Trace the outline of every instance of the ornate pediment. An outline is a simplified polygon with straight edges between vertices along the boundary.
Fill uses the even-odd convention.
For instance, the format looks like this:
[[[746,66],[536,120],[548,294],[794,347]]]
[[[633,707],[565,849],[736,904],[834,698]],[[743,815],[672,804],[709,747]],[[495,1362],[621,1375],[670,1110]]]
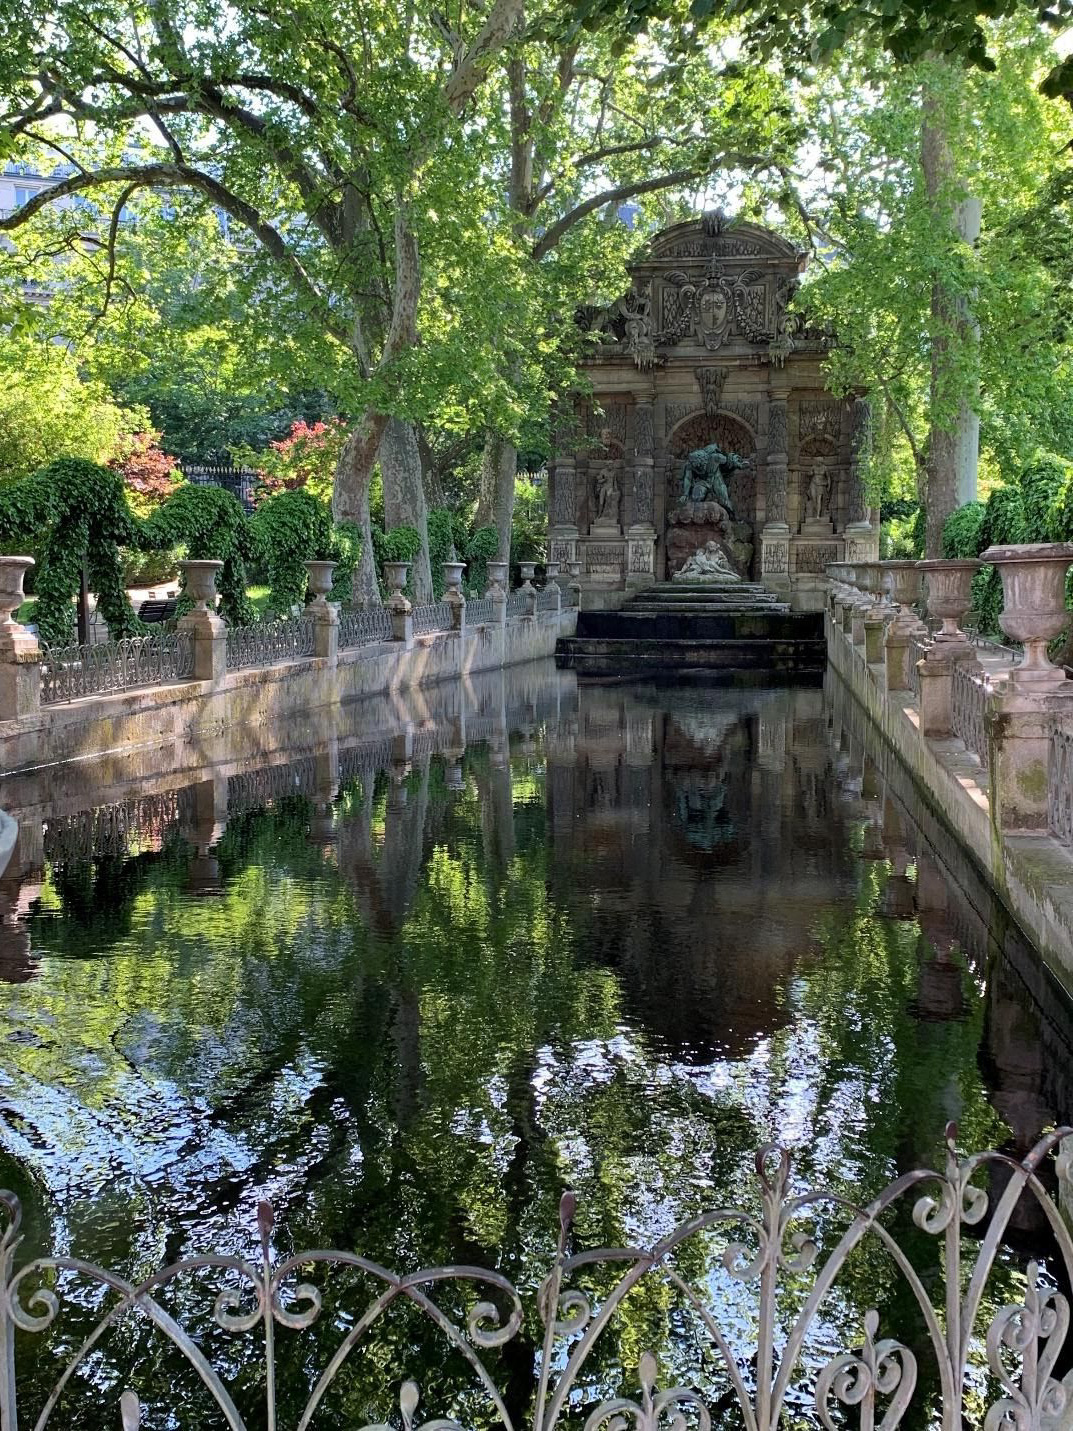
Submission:
[[[716,211],[701,218],[675,225],[660,232],[652,241],[649,252],[651,261],[695,259],[747,260],[751,259],[774,260],[789,264],[798,272],[802,262],[802,254],[793,244],[771,231],[754,224],[729,220],[722,212]]]
[[[666,229],[654,237],[645,256],[631,267],[631,287],[625,295],[605,309],[585,309],[577,315],[579,324],[629,355],[640,370],[664,364],[667,349],[681,346],[713,352],[734,346],[765,347],[769,361],[782,363],[794,348],[799,323],[788,310],[805,259],[785,238],[754,224],[732,222],[719,212]]]

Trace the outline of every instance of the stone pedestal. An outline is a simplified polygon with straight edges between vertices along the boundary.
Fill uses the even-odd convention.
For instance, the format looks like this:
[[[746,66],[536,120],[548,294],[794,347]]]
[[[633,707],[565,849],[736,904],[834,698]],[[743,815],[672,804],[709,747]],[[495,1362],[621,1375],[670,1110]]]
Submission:
[[[923,661],[919,663],[920,689],[920,714],[922,735],[931,738],[948,738],[953,732],[952,715],[953,672],[960,664],[979,665],[972,646],[951,641],[935,642]]]
[[[1047,834],[1049,829],[1048,797],[1051,737],[1056,717],[1070,718],[1073,714],[1073,682],[1066,680],[1061,688],[1039,691],[1009,683],[993,697],[990,721],[990,739],[992,755],[991,816],[995,828],[1004,834]]]
[[[179,621],[176,629],[190,633],[193,645],[193,679],[210,681],[216,683],[222,680],[226,673],[226,625],[214,612],[206,607],[196,607]]]
[[[13,619],[13,614],[24,601],[23,583],[26,571],[35,565],[30,556],[0,556],[0,720],[15,719],[38,711],[40,704],[40,648],[36,636]]]
[[[855,521],[847,524],[845,528],[845,559],[847,563],[864,562],[877,562],[879,557],[879,531],[867,521]]]
[[[339,614],[337,606],[322,600],[313,602],[307,610],[314,623],[314,656],[327,659],[333,662],[337,659],[338,650]]]

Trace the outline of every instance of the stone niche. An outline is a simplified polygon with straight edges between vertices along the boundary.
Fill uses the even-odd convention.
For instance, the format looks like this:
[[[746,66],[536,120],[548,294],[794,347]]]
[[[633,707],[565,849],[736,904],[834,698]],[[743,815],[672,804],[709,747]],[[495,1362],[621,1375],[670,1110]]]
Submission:
[[[715,213],[663,230],[630,268],[630,289],[606,309],[580,309],[575,320],[595,338],[586,369],[593,395],[560,411],[549,477],[549,551],[560,561],[580,561],[583,606],[617,606],[628,590],[668,579],[701,546],[715,539],[738,574],[788,594],[797,607],[822,605],[823,568],[852,551],[856,560],[878,551],[878,525],[866,507],[860,471],[870,432],[867,403],[858,394],[839,399],[824,389],[824,361],[833,337],[806,328],[791,309],[805,257],[777,233]]]

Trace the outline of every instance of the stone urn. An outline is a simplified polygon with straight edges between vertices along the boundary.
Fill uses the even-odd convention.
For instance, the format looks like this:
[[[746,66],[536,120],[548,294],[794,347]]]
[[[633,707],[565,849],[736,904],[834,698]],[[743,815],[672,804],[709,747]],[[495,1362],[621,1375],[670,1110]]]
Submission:
[[[34,559],[28,556],[13,555],[0,557],[0,629],[9,631],[17,626],[13,619],[13,613],[25,602],[24,581],[26,572],[35,565]]]
[[[221,560],[203,560],[185,560],[179,562],[187,594],[191,596],[195,603],[195,610],[215,612],[216,602],[216,579],[224,564]]]
[[[488,588],[485,595],[493,596],[499,593],[505,594],[508,577],[509,565],[507,561],[487,561]]]
[[[519,567],[521,578],[521,589],[526,591],[533,590],[532,584],[535,573],[535,562],[520,562]]]
[[[401,594],[407,582],[411,563],[407,561],[388,561],[383,564],[384,577],[389,593],[389,598]]]
[[[466,563],[458,560],[447,560],[442,563],[445,586],[445,594],[461,595],[461,582]]]
[[[1066,630],[1071,615],[1065,605],[1066,574],[1073,561],[1073,543],[994,545],[982,554],[981,560],[998,568],[1002,580],[1004,604],[999,620],[1002,629],[1011,639],[1024,644],[1024,662],[1012,671],[1010,678],[1015,685],[1059,687],[1065,684],[1065,672],[1051,662],[1047,653],[1047,644]]]
[[[548,560],[545,566],[546,578],[549,583],[556,581],[560,578],[561,565],[560,561]]]
[[[937,644],[967,645],[967,638],[958,624],[972,607],[972,577],[982,563],[975,559],[929,559],[917,562],[917,567],[927,577],[927,607],[929,614],[942,619],[942,628],[934,638]]]
[[[572,581],[580,580],[582,572],[582,562],[578,559],[573,559],[567,562],[568,573]]]
[[[886,592],[889,599],[898,609],[901,616],[909,616],[913,614],[912,609],[919,600],[921,593],[921,573],[917,561],[909,559],[903,560],[899,559],[880,562]]]
[[[312,605],[321,606],[326,605],[326,599],[332,588],[334,571],[337,565],[336,561],[318,560],[311,560],[304,563],[307,571],[307,582],[309,590],[313,593],[313,600]]]

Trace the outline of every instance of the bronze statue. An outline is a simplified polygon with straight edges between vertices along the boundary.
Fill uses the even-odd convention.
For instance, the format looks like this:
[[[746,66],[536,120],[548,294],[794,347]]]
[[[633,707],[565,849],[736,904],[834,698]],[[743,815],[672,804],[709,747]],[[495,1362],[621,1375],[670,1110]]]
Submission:
[[[682,470],[682,502],[714,501],[722,505],[731,517],[735,516],[725,480],[734,472],[750,466],[748,460],[735,453],[724,452],[718,444],[714,444],[692,451],[685,458]]]

